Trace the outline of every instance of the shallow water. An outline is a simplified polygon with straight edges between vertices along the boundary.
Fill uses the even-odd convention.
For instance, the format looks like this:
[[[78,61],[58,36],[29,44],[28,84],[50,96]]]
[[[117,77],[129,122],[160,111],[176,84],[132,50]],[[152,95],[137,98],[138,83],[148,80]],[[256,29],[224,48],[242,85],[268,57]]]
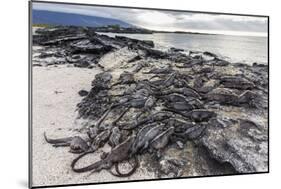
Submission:
[[[208,51],[216,54],[234,63],[246,63],[251,64],[255,62],[265,64],[267,64],[268,48],[268,41],[267,37],[241,36],[219,35],[209,35],[187,34],[166,33],[144,34],[128,34],[102,33],[113,37],[116,35],[120,35],[143,40],[153,40],[155,44],[156,48],[163,49],[167,49],[171,47],[181,48],[187,51]]]

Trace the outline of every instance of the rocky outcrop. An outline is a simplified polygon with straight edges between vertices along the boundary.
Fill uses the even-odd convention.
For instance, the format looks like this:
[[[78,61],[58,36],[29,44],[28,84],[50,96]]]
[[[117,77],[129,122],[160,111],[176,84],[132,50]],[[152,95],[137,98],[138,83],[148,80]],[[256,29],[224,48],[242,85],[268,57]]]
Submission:
[[[141,28],[133,28],[135,27],[127,28],[118,26],[114,26],[115,25],[111,26],[100,27],[92,28],[97,32],[104,32],[119,33],[136,34],[152,34],[153,32],[153,31]]]
[[[237,172],[241,173],[245,173],[264,172],[268,171],[268,132],[267,125],[260,125],[250,120],[246,119],[242,119],[238,120],[217,120],[217,123],[215,125],[211,125],[207,128],[203,137],[199,141],[200,144],[206,148],[212,157],[222,163],[230,163],[234,167]]]
[[[145,40],[143,41],[120,36],[116,36],[114,39],[105,35],[100,35],[96,33],[96,29],[92,28],[72,27],[55,27],[53,28],[49,28],[37,29],[33,38],[33,45],[38,45],[44,48],[41,52],[39,56],[34,58],[36,62],[38,57],[41,63],[46,59],[46,66],[50,65],[59,64],[74,64],[74,66],[84,68],[91,68],[97,64],[102,56],[117,49],[122,49],[120,48],[127,47],[133,49],[137,49],[141,47],[146,49],[150,49],[154,47],[154,42]],[[60,56],[61,60],[53,59],[51,60],[46,58],[55,58]]]

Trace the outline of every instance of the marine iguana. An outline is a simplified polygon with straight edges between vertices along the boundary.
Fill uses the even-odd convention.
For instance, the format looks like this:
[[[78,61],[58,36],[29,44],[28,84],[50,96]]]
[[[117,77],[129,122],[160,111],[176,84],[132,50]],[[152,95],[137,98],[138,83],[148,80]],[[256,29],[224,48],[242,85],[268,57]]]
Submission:
[[[44,132],[44,137],[46,141],[46,142],[51,144],[55,147],[61,147],[68,146],[70,147],[70,151],[68,152],[75,153],[82,153],[88,151],[90,147],[85,140],[78,136],[70,137],[55,139],[51,139],[46,136],[46,132]]]
[[[80,155],[72,161],[71,166],[72,170],[75,172],[79,173],[91,171],[94,172],[98,172],[102,170],[103,169],[109,169],[115,164],[123,161],[128,159],[130,156],[130,149],[136,137],[136,136],[133,135],[128,138],[123,142],[115,147],[102,159],[92,164],[82,168],[75,168],[76,163],[83,157],[88,154],[90,154],[94,152],[95,151],[89,151],[84,153]]]
[[[125,130],[130,130],[135,128],[141,125],[145,124],[154,123],[160,121],[162,121],[170,118],[171,116],[172,118],[172,114],[170,112],[164,111],[161,111],[154,113],[145,118],[144,118],[141,120],[140,120],[136,122],[138,123],[127,126],[121,128]]]
[[[146,134],[149,130],[157,125],[156,123],[151,123],[153,124],[149,124],[141,128],[138,132],[135,140],[133,144],[132,145],[130,150],[131,154],[136,154],[143,144],[141,142],[145,136]]]
[[[91,146],[93,150],[95,150],[104,145],[109,138],[111,134],[111,132],[108,128],[107,130],[105,130],[100,133],[96,136],[92,142]]]
[[[200,122],[207,121],[213,117],[215,117],[217,114],[214,112],[204,109],[195,109],[188,112],[176,110],[174,109],[170,109],[166,108],[162,110],[173,112],[182,116],[190,119],[195,122]]]
[[[169,138],[174,132],[175,127],[171,127],[165,131],[161,133],[152,140],[150,146],[155,149],[157,150],[162,149],[168,144]]]

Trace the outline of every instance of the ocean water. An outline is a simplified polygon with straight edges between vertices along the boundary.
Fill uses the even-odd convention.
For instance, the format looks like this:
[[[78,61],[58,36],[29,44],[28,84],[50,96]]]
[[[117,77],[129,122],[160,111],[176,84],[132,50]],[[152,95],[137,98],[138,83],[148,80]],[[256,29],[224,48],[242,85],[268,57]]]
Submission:
[[[126,36],[132,38],[143,40],[153,40],[155,44],[155,48],[166,50],[171,47],[180,48],[184,49],[186,51],[208,51],[214,53],[227,60],[233,63],[244,63],[251,64],[255,62],[263,64],[268,64],[268,41],[267,37],[243,36],[217,35],[210,35],[188,34],[165,33],[145,34],[129,34],[101,33],[113,37],[116,35],[122,36]]]

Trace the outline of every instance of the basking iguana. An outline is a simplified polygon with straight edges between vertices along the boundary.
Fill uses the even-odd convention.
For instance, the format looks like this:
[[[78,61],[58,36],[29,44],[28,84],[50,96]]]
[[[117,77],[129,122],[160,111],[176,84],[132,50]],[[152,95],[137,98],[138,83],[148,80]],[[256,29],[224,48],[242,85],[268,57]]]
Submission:
[[[73,171],[78,173],[90,171],[94,172],[98,172],[102,170],[103,169],[110,169],[114,164],[116,169],[117,174],[111,172],[112,174],[116,176],[123,177],[129,176],[134,173],[138,166],[137,160],[135,158],[136,163],[132,169],[129,173],[125,174],[120,173],[120,171],[117,164],[126,160],[130,157],[130,150],[131,146],[135,140],[136,136],[131,136],[123,142],[114,148],[106,155],[100,160],[88,166],[81,168],[75,168],[75,165],[78,161],[80,159],[84,156],[88,154],[95,152],[93,151],[89,151],[82,154],[75,158],[71,164],[72,169]]]
[[[46,136],[46,132],[44,132],[44,137],[46,141],[47,142],[51,144],[55,147],[60,147],[69,146],[70,148],[70,152],[73,153],[82,153],[88,151],[90,147],[89,146],[85,140],[78,136],[70,137],[55,139],[51,139]]]

